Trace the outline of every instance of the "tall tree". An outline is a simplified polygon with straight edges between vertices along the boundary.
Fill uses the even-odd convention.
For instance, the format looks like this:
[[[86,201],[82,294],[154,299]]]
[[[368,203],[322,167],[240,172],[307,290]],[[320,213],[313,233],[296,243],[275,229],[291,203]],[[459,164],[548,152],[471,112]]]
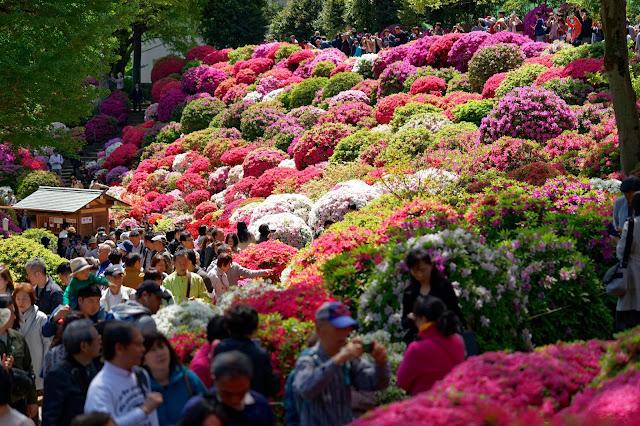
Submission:
[[[638,112],[635,93],[632,86],[629,69],[627,38],[626,9],[626,0],[600,0],[600,8],[605,40],[605,51],[604,64],[607,74],[614,108],[616,123],[618,130],[622,172],[627,175],[640,163],[640,121],[638,117]]]
[[[317,30],[320,31],[330,39],[338,32],[344,30],[347,23],[345,20],[345,0],[325,0],[319,17],[314,25]]]
[[[71,2],[55,0],[41,0],[0,3],[0,87],[0,141],[12,143],[17,146],[58,146],[61,140],[53,138],[49,127],[52,122],[74,123],[92,111],[91,101],[97,97],[96,87],[82,83],[88,76],[97,76],[109,69],[109,63],[117,59],[113,53],[117,42],[112,34],[128,24],[133,12],[134,3],[118,0],[75,0]]]
[[[291,0],[289,4],[275,17],[270,26],[269,31],[270,35],[280,40],[288,41],[290,35],[295,35],[301,41],[309,38],[314,33],[315,29],[313,24],[322,10],[322,0]]]
[[[203,37],[208,44],[220,49],[227,47],[235,48],[249,44],[257,44],[263,40],[266,32],[268,23],[266,16],[268,5],[267,0],[209,0],[203,10],[200,30]]]

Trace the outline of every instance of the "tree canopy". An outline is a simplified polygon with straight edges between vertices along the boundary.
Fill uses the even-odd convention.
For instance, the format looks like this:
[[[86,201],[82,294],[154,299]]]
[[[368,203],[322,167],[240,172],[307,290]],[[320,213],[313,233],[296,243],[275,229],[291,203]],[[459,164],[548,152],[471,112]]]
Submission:
[[[203,8],[201,23],[201,33],[207,44],[211,45],[219,49],[230,47],[235,48],[250,44],[257,44],[263,40],[267,29],[268,22],[266,16],[268,4],[266,0],[244,0],[239,2],[235,0],[210,0]]]
[[[109,63],[117,59],[112,53],[117,42],[113,33],[126,26],[134,5],[120,0],[77,0],[73,2],[64,2],[57,0],[43,0],[36,2],[6,2],[0,5],[0,43],[2,53],[0,57],[0,141],[22,146],[56,145],[59,140],[53,139],[48,127],[53,122],[74,123],[91,112],[92,108],[90,101],[97,98],[97,87],[83,84],[87,77],[100,75],[109,69]]]

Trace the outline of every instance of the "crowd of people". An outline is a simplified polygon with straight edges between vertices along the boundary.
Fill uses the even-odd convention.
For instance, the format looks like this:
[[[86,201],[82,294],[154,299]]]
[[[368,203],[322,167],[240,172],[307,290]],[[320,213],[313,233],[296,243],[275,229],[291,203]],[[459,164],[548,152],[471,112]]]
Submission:
[[[356,414],[375,407],[375,398],[362,408],[363,396],[388,386],[391,374],[384,345],[353,334],[358,325],[342,302],[327,302],[316,311],[316,331],[288,378],[279,377],[272,368],[271,357],[254,337],[260,323],[257,310],[246,304],[233,305],[224,315],[212,318],[207,327],[207,343],[198,349],[188,369],[183,366],[166,336],[159,333],[153,316],[165,305],[198,298],[213,301],[244,277],[268,276],[271,270],[250,270],[236,263],[232,257],[251,244],[259,244],[272,238],[272,229],[261,229],[258,241],[249,234],[243,222],[238,224],[238,234],[225,234],[221,228],[201,228],[197,237],[179,227],[168,233],[155,233],[147,229],[100,229],[86,240],[77,236],[73,227],[65,224],[59,236],[58,253],[70,260],[59,265],[56,271],[64,291],[48,273],[45,261],[34,257],[24,266],[28,282],[14,282],[10,269],[0,265],[0,389],[0,424],[29,425],[39,421],[44,425],[196,425],[275,425],[275,419],[268,399],[283,394],[287,424],[336,425],[349,423]],[[440,275],[426,252],[419,250],[408,253],[407,263],[413,279],[404,296],[403,315],[409,348],[399,371],[398,384],[411,395],[427,389],[464,358],[465,347],[459,333],[461,314],[452,285]]]

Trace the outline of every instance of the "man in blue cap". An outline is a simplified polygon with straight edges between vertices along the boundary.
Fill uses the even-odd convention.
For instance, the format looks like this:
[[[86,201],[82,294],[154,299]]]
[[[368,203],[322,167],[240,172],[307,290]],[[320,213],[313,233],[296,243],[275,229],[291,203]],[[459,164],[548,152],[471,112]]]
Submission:
[[[385,347],[374,340],[366,341],[358,337],[348,339],[357,324],[347,307],[342,302],[326,302],[316,312],[316,327],[318,342],[297,359],[292,387],[296,398],[301,425],[343,425],[353,421],[351,398],[351,385],[358,390],[376,391],[386,388],[390,380],[390,368],[386,360],[387,354]],[[365,351],[371,354],[374,364],[361,357]]]
[[[134,246],[132,242],[128,240],[125,240],[120,243],[117,247],[121,250],[123,259],[128,253],[130,253],[134,251]]]

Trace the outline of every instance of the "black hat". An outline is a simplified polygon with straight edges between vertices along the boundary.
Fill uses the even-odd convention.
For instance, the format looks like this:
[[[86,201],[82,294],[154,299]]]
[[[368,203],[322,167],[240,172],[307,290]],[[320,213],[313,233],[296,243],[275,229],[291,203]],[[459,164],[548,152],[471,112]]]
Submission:
[[[631,176],[622,181],[622,182],[620,186],[620,190],[623,194],[624,193],[632,191],[640,191],[640,177],[636,176]]]
[[[171,294],[167,291],[162,289],[155,281],[150,280],[146,280],[137,287],[136,295],[139,299],[145,291],[150,294],[158,294],[162,299],[169,300],[171,299]]]
[[[124,270],[120,264],[114,264],[116,265],[111,265],[107,268],[105,269],[104,274],[105,277],[115,276],[119,275],[123,275],[125,271]]]

